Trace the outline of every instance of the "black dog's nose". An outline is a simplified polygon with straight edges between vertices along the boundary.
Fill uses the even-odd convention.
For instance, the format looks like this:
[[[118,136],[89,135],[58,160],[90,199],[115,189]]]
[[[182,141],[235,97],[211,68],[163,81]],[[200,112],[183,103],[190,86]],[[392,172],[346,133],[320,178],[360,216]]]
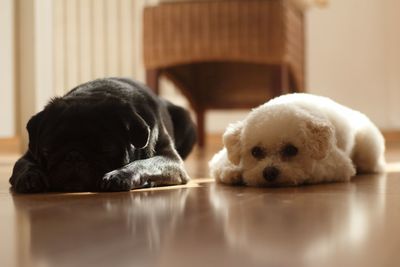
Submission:
[[[270,167],[266,167],[263,171],[263,176],[267,181],[271,182],[277,179],[280,173],[279,169],[275,167],[271,166]]]
[[[68,153],[65,158],[65,161],[72,163],[81,162],[85,159],[84,158],[81,153],[80,153],[77,151],[72,151]]]

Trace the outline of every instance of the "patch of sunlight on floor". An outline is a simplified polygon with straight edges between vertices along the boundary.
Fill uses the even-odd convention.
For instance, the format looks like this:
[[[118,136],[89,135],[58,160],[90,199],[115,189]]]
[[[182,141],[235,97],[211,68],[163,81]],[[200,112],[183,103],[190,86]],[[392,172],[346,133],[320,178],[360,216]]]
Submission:
[[[389,172],[400,172],[400,161],[398,162],[391,162],[386,164],[386,171]]]

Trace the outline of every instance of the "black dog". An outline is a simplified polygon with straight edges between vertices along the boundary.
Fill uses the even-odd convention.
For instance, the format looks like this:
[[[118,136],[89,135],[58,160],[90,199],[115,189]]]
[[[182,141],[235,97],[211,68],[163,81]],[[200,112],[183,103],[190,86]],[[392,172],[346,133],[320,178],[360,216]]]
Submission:
[[[189,178],[183,167],[182,159],[189,154],[196,140],[195,127],[187,111],[155,96],[148,88],[129,79],[117,78],[109,78],[92,81],[78,86],[62,97],[51,100],[44,110],[32,117],[27,125],[29,136],[29,148],[25,155],[16,162],[10,181],[12,187],[16,192],[27,193],[53,191],[75,192],[80,191],[123,191],[143,187],[182,184],[187,182]]]

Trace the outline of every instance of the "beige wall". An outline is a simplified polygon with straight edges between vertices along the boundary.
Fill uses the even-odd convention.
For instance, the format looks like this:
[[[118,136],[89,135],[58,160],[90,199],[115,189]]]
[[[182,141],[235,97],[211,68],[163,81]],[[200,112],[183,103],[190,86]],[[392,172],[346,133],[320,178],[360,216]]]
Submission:
[[[387,66],[386,80],[386,85],[389,89],[389,105],[390,109],[389,111],[388,128],[394,127],[392,128],[400,129],[400,18],[399,14],[400,8],[400,0],[387,0],[386,9],[384,15],[384,26],[386,30],[386,34],[385,39],[386,45],[385,49],[386,53],[385,57]]]
[[[314,9],[309,12],[308,17],[307,79],[309,91],[331,97],[340,102],[363,112],[370,116],[383,129],[400,129],[400,49],[400,18],[398,14],[400,8],[400,4],[398,0],[367,1],[363,0],[337,0],[331,1],[328,9]]]

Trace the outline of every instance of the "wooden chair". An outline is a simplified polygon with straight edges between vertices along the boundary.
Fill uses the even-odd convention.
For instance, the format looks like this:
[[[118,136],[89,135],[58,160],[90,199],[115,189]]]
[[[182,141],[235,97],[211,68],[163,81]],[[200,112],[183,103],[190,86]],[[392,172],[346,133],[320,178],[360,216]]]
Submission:
[[[216,109],[251,108],[263,103],[273,97],[286,93],[304,91],[304,33],[303,10],[292,0],[226,0],[224,1],[198,1],[165,3],[145,8],[143,36],[144,60],[148,85],[158,93],[159,89],[158,85],[160,76],[164,75],[174,83],[187,98],[196,113],[200,146],[204,146],[205,138],[204,117],[207,110]]]

